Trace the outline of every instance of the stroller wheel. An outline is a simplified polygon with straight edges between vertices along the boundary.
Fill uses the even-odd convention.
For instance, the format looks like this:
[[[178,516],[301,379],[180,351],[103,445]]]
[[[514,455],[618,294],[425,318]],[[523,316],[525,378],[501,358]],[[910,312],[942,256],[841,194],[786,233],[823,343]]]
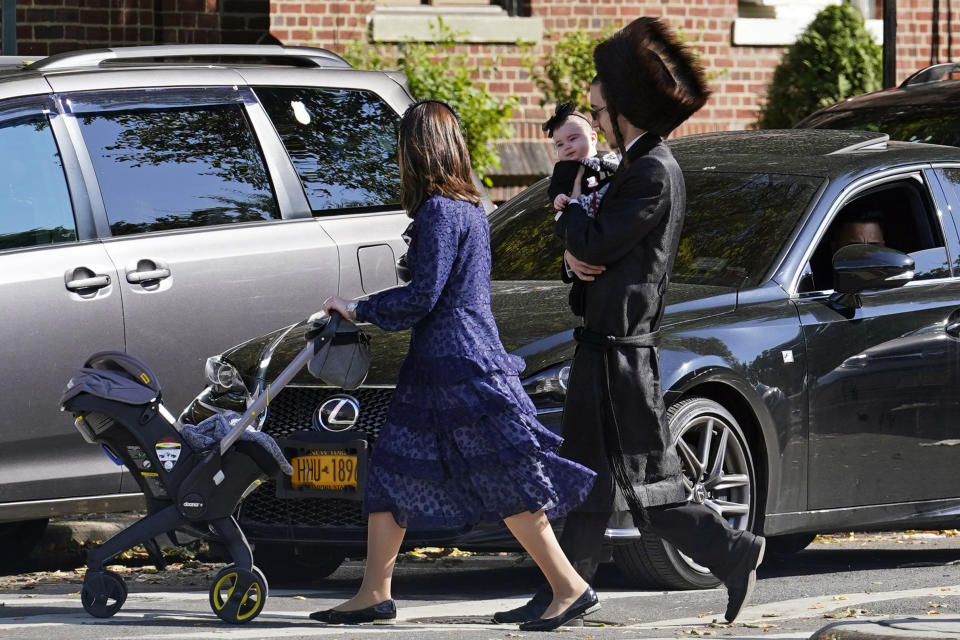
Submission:
[[[105,618],[113,616],[124,605],[128,592],[125,582],[119,574],[106,570],[102,571],[88,571],[85,576],[81,592],[81,602],[85,610],[94,617]]]
[[[231,624],[244,624],[255,618],[262,610],[267,597],[268,588],[266,579],[255,566],[252,571],[230,565],[218,572],[210,589],[209,598],[211,607],[218,617]]]

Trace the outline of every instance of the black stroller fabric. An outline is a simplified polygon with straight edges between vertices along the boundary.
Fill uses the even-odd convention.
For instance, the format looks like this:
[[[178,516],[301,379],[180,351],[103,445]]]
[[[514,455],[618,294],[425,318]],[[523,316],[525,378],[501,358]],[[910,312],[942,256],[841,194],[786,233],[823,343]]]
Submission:
[[[353,323],[336,312],[329,316],[324,324],[315,327],[304,335],[307,340],[317,339],[315,343],[316,353],[306,366],[311,375],[320,379],[327,384],[347,390],[357,389],[368,375],[371,360],[368,336]]]
[[[181,436],[186,443],[198,452],[204,452],[219,444],[220,440],[235,426],[242,416],[235,412],[224,412],[212,416],[195,425],[188,424],[184,425],[181,431]],[[240,434],[240,440],[253,442],[264,448],[273,458],[285,474],[292,475],[293,469],[274,439],[268,434],[248,428]]]

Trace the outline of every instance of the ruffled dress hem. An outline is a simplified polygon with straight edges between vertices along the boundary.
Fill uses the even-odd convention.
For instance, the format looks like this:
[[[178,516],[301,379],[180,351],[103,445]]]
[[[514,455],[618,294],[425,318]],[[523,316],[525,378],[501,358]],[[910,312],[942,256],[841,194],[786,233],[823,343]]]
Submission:
[[[535,408],[513,372],[495,371],[454,384],[398,386],[380,437],[374,445],[363,506],[364,513],[390,512],[401,527],[420,529],[457,529],[543,509],[550,519],[561,517],[583,502],[592,488],[595,472],[556,454],[563,439],[538,422]]]

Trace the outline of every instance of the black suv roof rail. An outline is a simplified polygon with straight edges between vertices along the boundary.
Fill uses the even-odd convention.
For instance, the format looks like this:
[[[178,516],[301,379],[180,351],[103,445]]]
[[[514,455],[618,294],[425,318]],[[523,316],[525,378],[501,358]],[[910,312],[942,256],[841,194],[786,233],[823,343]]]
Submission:
[[[900,88],[931,82],[935,82],[943,80],[948,75],[955,73],[960,73],[960,63],[944,63],[930,66],[916,72],[907,78],[901,83]]]
[[[51,55],[29,65],[31,71],[47,71],[100,66],[107,63],[159,58],[197,57],[211,57],[266,58],[288,64],[299,66],[350,68],[350,64],[340,56],[326,49],[307,47],[292,47],[277,45],[207,44],[193,45],[157,45],[84,50],[68,52]]]

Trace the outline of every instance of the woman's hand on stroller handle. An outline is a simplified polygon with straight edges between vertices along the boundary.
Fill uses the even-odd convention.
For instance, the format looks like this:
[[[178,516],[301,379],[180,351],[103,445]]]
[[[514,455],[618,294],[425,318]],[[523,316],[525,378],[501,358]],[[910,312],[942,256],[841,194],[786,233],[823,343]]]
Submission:
[[[344,319],[352,320],[355,307],[355,303],[338,296],[331,296],[324,301],[323,306],[323,310],[328,314],[334,311],[338,312]]]

